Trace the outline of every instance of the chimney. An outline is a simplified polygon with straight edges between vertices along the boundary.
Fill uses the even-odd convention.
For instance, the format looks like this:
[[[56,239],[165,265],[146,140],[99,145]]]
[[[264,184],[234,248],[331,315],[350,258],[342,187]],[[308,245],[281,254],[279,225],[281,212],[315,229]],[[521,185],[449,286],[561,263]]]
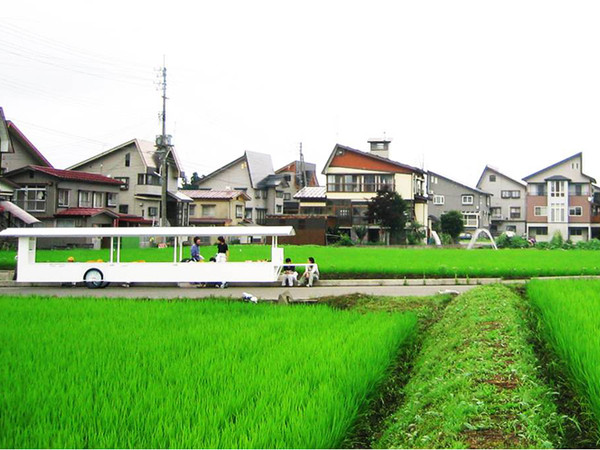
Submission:
[[[368,140],[370,147],[370,152],[375,155],[384,158],[389,159],[389,145],[391,142],[391,138],[383,138],[381,139],[372,139]]]

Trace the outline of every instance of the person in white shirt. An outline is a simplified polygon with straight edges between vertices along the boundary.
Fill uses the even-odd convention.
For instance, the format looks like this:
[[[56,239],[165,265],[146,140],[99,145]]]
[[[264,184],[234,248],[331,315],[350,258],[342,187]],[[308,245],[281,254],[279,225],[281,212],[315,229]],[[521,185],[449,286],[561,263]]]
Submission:
[[[295,266],[291,265],[291,261],[290,257],[285,259],[286,265],[283,266],[283,275],[282,286],[286,286],[293,287],[297,282],[297,278],[298,274],[295,270]]]
[[[320,273],[319,272],[318,266],[315,262],[314,257],[308,257],[308,264],[306,267],[305,271],[302,275],[299,281],[299,285],[306,284],[307,287],[312,287],[314,282],[318,281]]]

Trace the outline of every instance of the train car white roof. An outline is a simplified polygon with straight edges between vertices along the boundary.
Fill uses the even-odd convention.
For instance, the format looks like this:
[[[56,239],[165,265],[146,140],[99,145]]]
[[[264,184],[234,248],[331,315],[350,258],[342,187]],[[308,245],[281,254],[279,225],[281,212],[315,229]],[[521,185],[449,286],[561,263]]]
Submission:
[[[45,228],[9,228],[0,232],[0,237],[26,237],[47,238],[70,237],[130,237],[153,236],[256,236],[294,236],[295,232],[292,226],[229,226],[227,227],[67,227]]]

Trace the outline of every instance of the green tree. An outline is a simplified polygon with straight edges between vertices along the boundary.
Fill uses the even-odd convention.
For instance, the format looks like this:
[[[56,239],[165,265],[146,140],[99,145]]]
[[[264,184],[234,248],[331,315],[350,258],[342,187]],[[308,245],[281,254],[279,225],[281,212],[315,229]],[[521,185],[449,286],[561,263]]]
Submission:
[[[441,223],[441,231],[446,234],[450,235],[454,243],[456,243],[460,234],[464,231],[464,225],[462,213],[459,211],[449,211],[449,212],[442,214],[440,219]]]
[[[407,228],[407,243],[410,245],[415,245],[423,243],[423,239],[427,236],[422,225],[416,221],[412,221]]]
[[[384,189],[377,192],[377,196],[372,199],[368,205],[368,212],[369,220],[373,223],[377,223],[389,230],[391,243],[396,243],[400,242],[403,236],[407,219],[407,204],[397,192],[393,192],[388,189]]]

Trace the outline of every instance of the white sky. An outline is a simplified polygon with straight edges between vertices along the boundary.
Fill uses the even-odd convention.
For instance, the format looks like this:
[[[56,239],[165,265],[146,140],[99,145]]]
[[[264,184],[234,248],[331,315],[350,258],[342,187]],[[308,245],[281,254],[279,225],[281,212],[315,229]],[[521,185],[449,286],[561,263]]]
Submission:
[[[473,186],[487,163],[518,179],[579,151],[584,151],[584,172],[600,178],[600,3],[592,1],[563,2],[547,1],[323,1],[128,1],[78,2],[20,1],[4,2],[0,11],[0,106],[56,167],[62,168],[135,137],[151,140],[161,131],[157,116],[162,102],[153,82],[165,54],[168,71],[168,127],[187,174],[207,173],[240,156],[245,149],[272,154],[275,170],[297,157],[298,143],[302,141],[306,160],[317,163],[319,173],[336,142],[367,151],[367,139],[384,135],[393,138],[390,158],[435,171]]]

